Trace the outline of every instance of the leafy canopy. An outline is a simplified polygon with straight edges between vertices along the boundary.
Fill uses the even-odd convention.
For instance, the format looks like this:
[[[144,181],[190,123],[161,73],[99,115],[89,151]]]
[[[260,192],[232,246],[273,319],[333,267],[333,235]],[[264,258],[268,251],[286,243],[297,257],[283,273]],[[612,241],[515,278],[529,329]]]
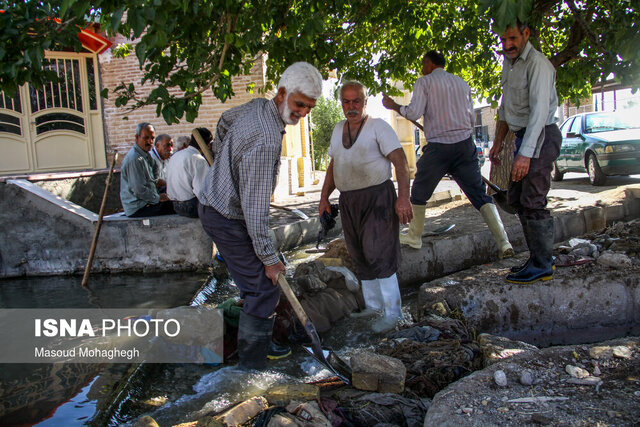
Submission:
[[[401,81],[408,89],[419,76],[421,57],[427,49],[440,49],[448,59],[447,69],[469,81],[477,97],[496,102],[500,95],[499,75],[501,66],[498,34],[517,19],[529,22],[534,30],[532,41],[556,66],[559,96],[578,99],[588,94],[590,87],[613,75],[621,84],[637,88],[640,80],[640,33],[638,29],[640,0],[567,0],[327,0],[90,0],[34,1],[27,0],[18,2],[0,1],[0,89],[11,95],[22,83],[31,82],[37,85],[55,77],[45,67],[44,51],[62,48],[80,50],[77,31],[93,21],[111,34],[120,33],[138,43],[116,49],[116,55],[135,54],[145,75],[140,82],[124,82],[115,89],[116,105],[132,109],[154,104],[167,123],[195,119],[205,91],[211,90],[222,102],[232,96],[232,77],[248,73],[261,53],[267,52],[267,78],[274,82],[287,65],[303,59],[314,64],[325,74],[334,69],[339,75],[361,80],[375,93],[382,91],[397,93],[390,82]],[[142,83],[154,87],[149,93],[139,90]]]
[[[313,141],[314,163],[314,170],[322,170],[326,169],[327,163],[327,156],[332,134],[335,127],[344,117],[341,105],[335,99],[322,96],[318,100],[315,107],[311,112],[311,119],[313,126]]]

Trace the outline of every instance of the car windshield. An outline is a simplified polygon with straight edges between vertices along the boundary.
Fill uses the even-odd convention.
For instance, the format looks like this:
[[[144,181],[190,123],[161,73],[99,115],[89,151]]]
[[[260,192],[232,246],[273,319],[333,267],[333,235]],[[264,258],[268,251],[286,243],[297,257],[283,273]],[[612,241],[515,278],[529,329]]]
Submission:
[[[590,114],[586,116],[585,125],[585,133],[594,133],[618,130],[634,128],[640,127],[640,123],[637,119],[633,120],[631,114],[611,113],[601,113],[597,114]]]

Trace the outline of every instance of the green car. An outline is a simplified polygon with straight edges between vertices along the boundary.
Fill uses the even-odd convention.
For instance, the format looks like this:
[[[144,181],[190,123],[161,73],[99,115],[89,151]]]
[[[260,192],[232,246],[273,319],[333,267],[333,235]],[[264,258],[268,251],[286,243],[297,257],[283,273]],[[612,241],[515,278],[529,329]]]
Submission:
[[[552,180],[561,181],[565,172],[588,172],[590,184],[598,186],[605,184],[607,176],[636,174],[640,173],[640,118],[621,112],[595,112],[575,115],[570,117],[561,125],[560,130],[563,138],[559,157],[553,165]]]

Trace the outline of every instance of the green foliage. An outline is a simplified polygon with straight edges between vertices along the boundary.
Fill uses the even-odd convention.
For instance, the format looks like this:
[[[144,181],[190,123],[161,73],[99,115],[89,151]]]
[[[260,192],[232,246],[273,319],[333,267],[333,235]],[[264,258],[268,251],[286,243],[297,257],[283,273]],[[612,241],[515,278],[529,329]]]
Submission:
[[[341,78],[356,78],[368,86],[374,94],[382,91],[398,94],[391,82],[401,82],[409,89],[420,75],[420,59],[428,49],[440,49],[448,59],[447,69],[469,81],[477,97],[496,103],[500,96],[501,55],[498,34],[517,19],[531,23],[534,32],[532,43],[551,59],[557,70],[557,85],[560,98],[583,98],[593,86],[612,74],[618,82],[637,88],[640,84],[640,32],[636,30],[640,17],[640,0],[592,0],[585,2],[550,0],[304,0],[75,0],[11,2],[0,0],[0,89],[11,95],[24,82],[40,83],[56,77],[46,67],[44,51],[64,48],[81,49],[75,33],[88,22],[97,22],[110,34],[119,33],[138,42],[134,45],[124,44],[113,50],[116,56],[136,55],[144,75],[141,81],[124,81],[113,90],[117,105],[129,110],[152,104],[167,123],[196,119],[204,91],[210,91],[223,102],[233,95],[232,77],[249,73],[258,55],[267,52],[267,90],[289,64],[302,59],[318,66],[325,75],[335,69]],[[142,83],[155,88],[149,93],[137,90]]]
[[[313,128],[312,139],[313,137],[314,170],[325,170],[328,165],[327,156],[332,133],[337,123],[344,119],[343,111],[338,101],[334,99],[322,96],[318,100],[315,107],[311,113],[311,120]]]

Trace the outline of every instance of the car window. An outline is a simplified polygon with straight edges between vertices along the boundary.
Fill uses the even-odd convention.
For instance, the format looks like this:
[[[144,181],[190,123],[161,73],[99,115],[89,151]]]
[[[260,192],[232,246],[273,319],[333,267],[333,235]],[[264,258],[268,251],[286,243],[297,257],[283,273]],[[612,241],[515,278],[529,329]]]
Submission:
[[[571,126],[570,132],[572,132],[576,134],[577,135],[582,133],[581,130],[581,123],[582,121],[580,116],[576,118],[575,118],[572,125]]]
[[[573,118],[569,118],[563,123],[560,129],[562,136],[562,138],[566,138],[566,134],[567,134],[574,119]]]
[[[586,116],[585,125],[585,133],[593,133],[627,129],[640,127],[637,122],[629,113],[614,112],[609,113],[602,113],[590,114]]]

